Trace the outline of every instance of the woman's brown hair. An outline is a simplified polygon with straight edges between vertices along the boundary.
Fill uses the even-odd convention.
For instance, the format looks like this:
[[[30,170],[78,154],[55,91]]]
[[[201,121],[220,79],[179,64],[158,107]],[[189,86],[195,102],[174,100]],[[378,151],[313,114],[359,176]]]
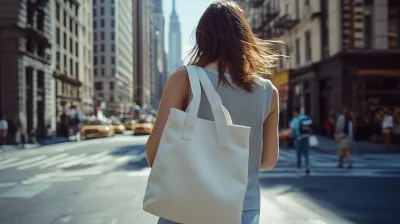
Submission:
[[[196,44],[190,52],[190,63],[198,66],[203,67],[210,63],[218,61],[218,70],[220,82],[229,83],[223,73],[228,69],[233,82],[240,87],[248,91],[253,91],[257,81],[253,75],[264,75],[271,74],[273,69],[280,57],[278,48],[273,41],[262,40],[256,37],[253,33],[242,9],[235,2],[225,0],[212,3],[205,11],[200,20],[195,33]]]

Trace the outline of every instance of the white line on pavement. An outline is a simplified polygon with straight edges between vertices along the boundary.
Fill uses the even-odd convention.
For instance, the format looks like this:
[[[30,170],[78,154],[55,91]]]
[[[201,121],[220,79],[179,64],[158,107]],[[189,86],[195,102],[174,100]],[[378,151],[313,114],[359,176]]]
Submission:
[[[14,162],[20,159],[18,158],[20,157],[14,157],[10,158],[0,162],[0,166]]]
[[[62,153],[64,154],[60,154],[52,157],[48,159],[44,160],[29,164],[21,166],[18,167],[17,170],[23,170],[31,168],[45,164],[49,162],[56,161],[62,158],[64,158],[68,156],[68,154],[66,153]]]
[[[12,182],[8,183],[0,183],[0,188],[3,187],[11,187],[17,185],[17,183],[15,182]]]
[[[86,154],[85,152],[84,154],[76,155],[77,156],[72,156],[64,158],[54,161],[47,162],[39,168],[43,169],[48,168],[48,167],[62,163],[64,163],[69,162],[73,160],[78,159],[85,156]]]
[[[14,167],[15,167],[31,163],[39,161],[44,159],[48,157],[44,155],[41,156],[39,156],[25,160],[14,163],[7,164],[2,166],[0,166],[0,170],[3,169]]]

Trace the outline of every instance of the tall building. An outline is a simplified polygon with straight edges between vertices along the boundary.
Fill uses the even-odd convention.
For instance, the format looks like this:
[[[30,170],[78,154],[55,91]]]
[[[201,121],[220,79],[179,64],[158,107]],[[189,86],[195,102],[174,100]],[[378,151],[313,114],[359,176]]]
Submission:
[[[55,84],[56,108],[56,116],[58,125],[63,121],[63,115],[68,115],[69,109],[77,109],[89,115],[93,112],[93,96],[92,49],[92,5],[91,1],[80,2],[74,1],[54,0],[52,5],[54,30],[53,28],[53,57]]]
[[[181,39],[180,22],[176,10],[176,2],[177,1],[173,0],[173,9],[170,17],[169,26],[169,45],[168,54],[169,74],[173,73],[173,72],[181,66],[182,66],[182,58]]]
[[[93,114],[95,105],[94,102],[94,85],[93,62],[93,14],[92,16],[93,9],[93,5],[92,0],[87,0],[82,2],[79,8],[79,48],[79,78],[82,81],[81,94],[82,105],[81,105],[83,112],[87,115]]]
[[[153,86],[152,85],[154,72],[152,52],[154,41],[154,31],[152,27],[152,4],[151,0],[133,0],[132,2],[134,6],[132,10],[133,18],[134,41],[133,50],[135,56],[134,61],[134,69],[133,76],[134,94],[133,94],[135,103],[143,109],[147,110],[151,109],[152,93]]]
[[[115,1],[93,0],[93,46],[94,80],[95,98],[97,106],[106,106],[102,108],[107,115],[115,115],[122,114],[132,105],[133,99],[133,55],[132,48],[133,44],[132,21],[132,1]]]
[[[154,39],[155,39],[154,43],[153,54],[153,61],[155,70],[154,75],[154,90],[153,94],[152,101],[153,108],[158,108],[164,87],[166,83],[167,77],[167,66],[165,52],[165,22],[163,13],[162,0],[153,0],[153,24],[155,32]]]
[[[373,127],[374,115],[380,110],[388,109],[400,113],[399,87],[400,81],[400,51],[400,2],[396,0],[344,0],[340,1],[316,0],[301,1],[297,0],[248,0],[246,11],[253,30],[257,34],[264,39],[281,38],[285,43],[281,50],[289,58],[283,58],[274,76],[270,79],[281,90],[289,89],[285,97],[288,97],[287,108],[299,107],[306,113],[312,116],[317,126],[321,127],[328,118],[329,110],[340,111],[344,108],[349,108],[354,112],[356,119],[356,138],[367,140],[378,133],[373,133]]]
[[[0,109],[10,122],[10,127],[15,124],[16,120],[21,120],[24,127],[28,133],[39,128],[43,130],[47,124],[55,127],[54,85],[51,66],[51,46],[52,42],[51,9],[51,1],[47,0],[40,1],[0,1]],[[10,135],[14,134],[10,129]]]

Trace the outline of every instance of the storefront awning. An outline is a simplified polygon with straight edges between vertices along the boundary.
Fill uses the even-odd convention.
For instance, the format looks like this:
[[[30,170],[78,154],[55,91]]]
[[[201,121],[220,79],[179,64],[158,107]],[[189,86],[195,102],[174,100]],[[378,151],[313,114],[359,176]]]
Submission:
[[[399,76],[400,78],[400,70],[398,69],[391,70],[381,69],[359,69],[361,70],[357,70],[357,75],[368,76]]]

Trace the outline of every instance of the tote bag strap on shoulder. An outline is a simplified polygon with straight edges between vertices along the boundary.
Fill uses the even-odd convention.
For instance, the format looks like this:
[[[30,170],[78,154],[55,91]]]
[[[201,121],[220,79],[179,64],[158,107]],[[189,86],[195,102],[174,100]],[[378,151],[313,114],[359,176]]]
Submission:
[[[220,97],[214,88],[211,82],[207,76],[202,68],[195,66],[186,66],[188,73],[190,83],[193,97],[188,109],[188,114],[186,118],[184,127],[183,129],[182,138],[190,140],[195,125],[200,104],[201,97],[201,93],[200,82],[203,87],[205,93],[211,106],[212,111],[214,119],[216,125],[216,129],[218,137],[218,147],[223,148],[228,146],[228,125],[232,124],[231,117],[229,113],[223,105]]]

